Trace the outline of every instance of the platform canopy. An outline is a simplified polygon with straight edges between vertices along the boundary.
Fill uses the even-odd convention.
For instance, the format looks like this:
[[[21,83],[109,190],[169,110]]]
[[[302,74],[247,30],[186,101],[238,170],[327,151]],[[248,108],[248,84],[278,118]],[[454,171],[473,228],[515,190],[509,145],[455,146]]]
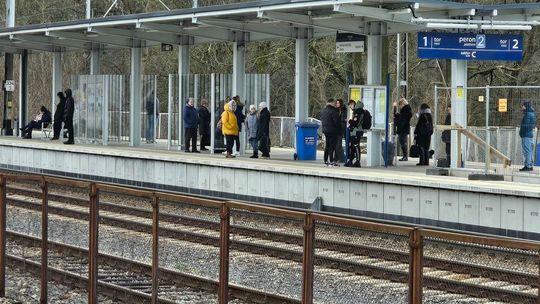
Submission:
[[[0,52],[18,53],[22,50],[37,52],[53,52],[82,49],[124,48],[153,46],[161,43],[174,44],[197,44],[215,41],[235,41],[237,35],[244,32],[247,41],[292,38],[312,38],[335,35],[337,31],[369,35],[388,35],[403,32],[413,32],[430,29],[509,30],[527,30],[540,23],[540,3],[501,5],[477,5],[435,0],[419,0],[414,2],[399,0],[325,0],[321,1],[289,0],[251,1],[250,2],[148,13],[107,17],[43,24],[19,26],[0,30]]]

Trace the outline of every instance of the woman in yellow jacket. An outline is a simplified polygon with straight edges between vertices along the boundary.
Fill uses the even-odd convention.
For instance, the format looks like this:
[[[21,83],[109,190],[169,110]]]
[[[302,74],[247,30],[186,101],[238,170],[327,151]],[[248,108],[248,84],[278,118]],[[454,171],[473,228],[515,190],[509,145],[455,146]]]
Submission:
[[[239,134],[239,130],[237,120],[235,113],[236,108],[236,104],[233,100],[228,103],[225,103],[224,107],[224,111],[221,116],[222,132],[225,137],[226,141],[226,153],[227,151],[226,158],[233,158],[236,156],[232,155],[232,150],[235,138]]]

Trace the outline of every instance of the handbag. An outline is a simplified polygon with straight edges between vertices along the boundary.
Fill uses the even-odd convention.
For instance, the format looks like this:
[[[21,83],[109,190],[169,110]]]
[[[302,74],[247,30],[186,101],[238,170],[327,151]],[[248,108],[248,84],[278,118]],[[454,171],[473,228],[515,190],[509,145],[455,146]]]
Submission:
[[[412,145],[411,146],[409,152],[409,157],[413,157],[414,158],[419,157],[420,152],[420,148],[416,142],[415,140],[415,143]]]

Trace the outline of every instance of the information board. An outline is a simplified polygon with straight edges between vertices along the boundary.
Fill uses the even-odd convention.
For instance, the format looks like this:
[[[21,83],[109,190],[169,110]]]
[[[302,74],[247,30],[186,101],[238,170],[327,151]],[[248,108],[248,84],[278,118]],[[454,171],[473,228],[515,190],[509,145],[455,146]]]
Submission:
[[[424,32],[418,34],[418,57],[424,59],[449,59],[472,60],[492,60],[521,61],[523,52],[523,35],[499,34],[452,33]]]
[[[365,42],[365,36],[349,33],[337,33],[336,38],[336,53],[345,53],[364,52]]]

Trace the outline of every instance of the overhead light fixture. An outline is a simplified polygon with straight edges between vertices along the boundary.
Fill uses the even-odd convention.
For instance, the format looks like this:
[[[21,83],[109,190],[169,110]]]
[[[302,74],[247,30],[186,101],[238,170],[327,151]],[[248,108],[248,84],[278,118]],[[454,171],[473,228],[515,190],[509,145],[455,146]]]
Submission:
[[[430,22],[425,24],[427,28],[442,29],[478,29],[478,25],[476,24],[470,24],[450,23],[438,23]]]
[[[94,32],[87,32],[86,35],[86,37],[90,38],[94,38],[99,36],[100,35]]]
[[[501,24],[483,24],[485,25],[481,25],[481,29],[484,30],[519,30],[528,31],[532,29],[532,25],[517,25],[507,24],[509,25]]]

